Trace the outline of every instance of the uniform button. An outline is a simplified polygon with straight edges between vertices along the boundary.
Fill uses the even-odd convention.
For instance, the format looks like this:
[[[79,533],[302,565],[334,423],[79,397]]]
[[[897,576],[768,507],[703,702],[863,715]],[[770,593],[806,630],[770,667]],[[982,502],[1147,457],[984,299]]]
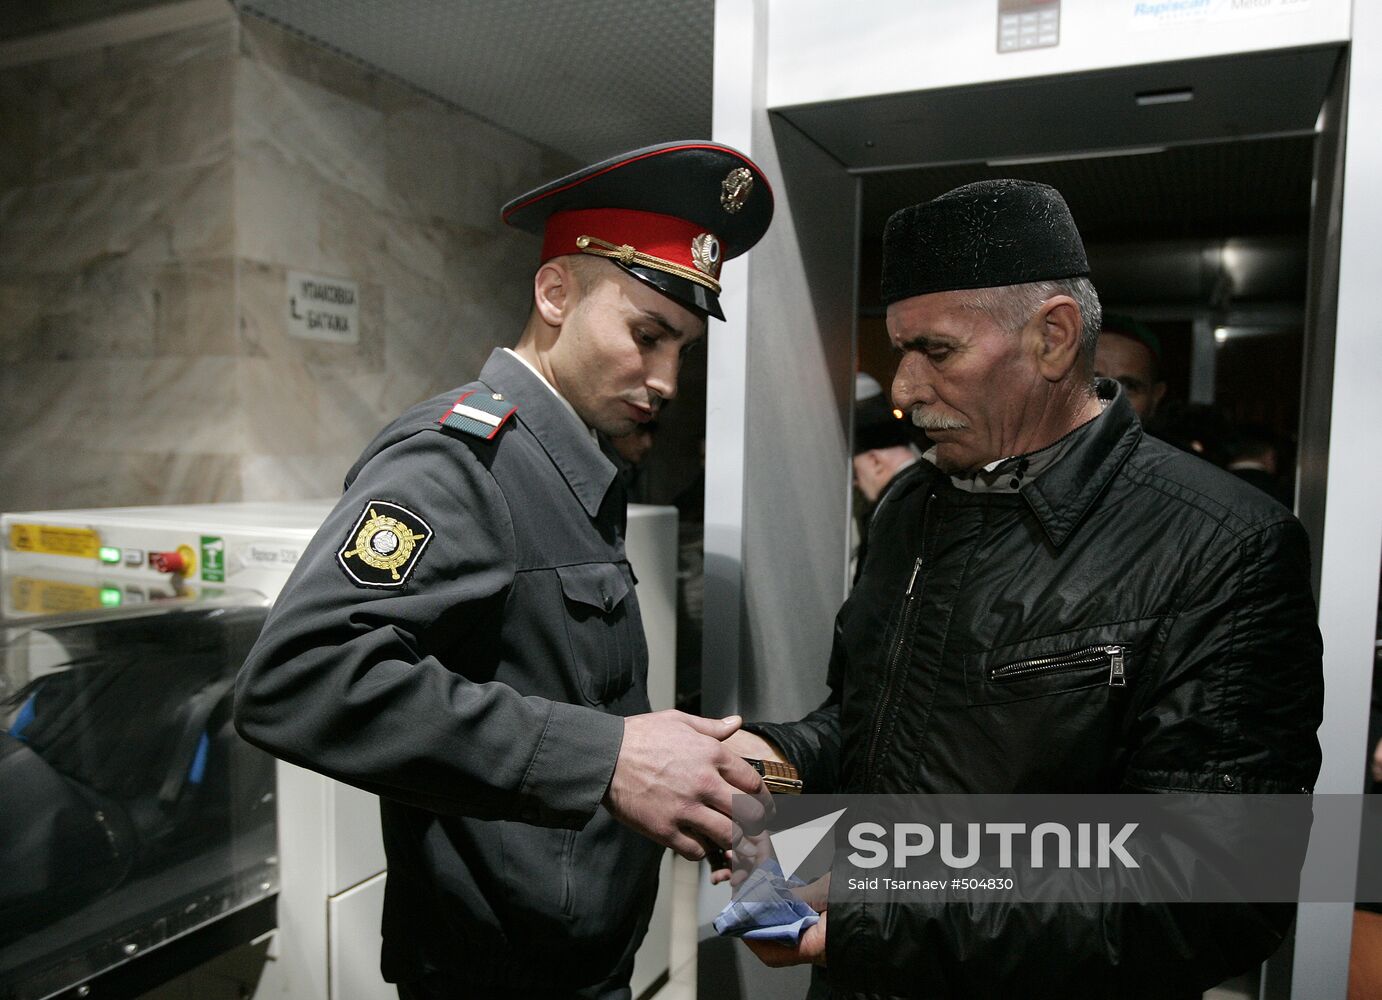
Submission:
[[[607,594],[602,595],[603,607],[606,612],[610,611],[612,609],[613,603],[611,596]]]
[[[1237,783],[1233,776],[1229,774],[1222,774],[1222,783],[1225,788],[1230,790],[1235,788]]]

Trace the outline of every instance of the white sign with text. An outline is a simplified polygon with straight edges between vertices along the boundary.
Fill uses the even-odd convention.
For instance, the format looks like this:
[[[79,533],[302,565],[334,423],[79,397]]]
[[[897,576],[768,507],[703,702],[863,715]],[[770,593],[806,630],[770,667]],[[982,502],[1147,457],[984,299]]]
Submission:
[[[288,271],[288,331],[293,337],[344,344],[357,344],[359,340],[359,295],[357,283],[349,280],[322,276],[294,271]]]

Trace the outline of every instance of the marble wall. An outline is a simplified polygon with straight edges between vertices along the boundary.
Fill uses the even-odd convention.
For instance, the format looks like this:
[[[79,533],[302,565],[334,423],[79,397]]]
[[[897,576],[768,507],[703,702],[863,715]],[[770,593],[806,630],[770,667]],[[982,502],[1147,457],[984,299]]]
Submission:
[[[0,419],[9,432],[0,459],[0,510],[326,496],[337,494],[343,473],[380,426],[412,402],[472,378],[493,345],[513,342],[524,318],[537,241],[498,224],[500,203],[574,164],[262,21],[238,17],[228,13],[217,23],[0,71]],[[289,337],[287,273],[291,270],[349,279],[359,287],[359,343],[343,345]]]
[[[237,351],[234,332],[233,83],[237,53],[234,21],[0,70],[0,338],[0,424],[7,432],[0,458],[0,509],[137,503],[175,497],[208,498],[239,493],[238,452],[243,442],[229,378]],[[217,420],[193,419],[211,410]]]

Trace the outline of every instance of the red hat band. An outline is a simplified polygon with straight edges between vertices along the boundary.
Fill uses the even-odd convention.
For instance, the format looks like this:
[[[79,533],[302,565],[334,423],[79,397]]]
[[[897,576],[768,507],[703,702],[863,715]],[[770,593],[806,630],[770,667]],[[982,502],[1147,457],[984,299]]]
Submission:
[[[564,254],[585,253],[609,258],[627,266],[649,267],[698,283],[718,294],[720,289],[718,277],[724,254],[718,238],[694,223],[674,216],[628,209],[601,208],[564,211],[547,218],[542,253],[542,262]]]

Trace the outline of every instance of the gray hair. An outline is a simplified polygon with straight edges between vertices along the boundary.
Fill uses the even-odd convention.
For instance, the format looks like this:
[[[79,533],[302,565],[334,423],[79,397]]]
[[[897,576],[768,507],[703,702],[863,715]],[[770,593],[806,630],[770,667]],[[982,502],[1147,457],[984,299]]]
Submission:
[[[1076,301],[1082,317],[1081,356],[1084,366],[1092,376],[1096,346],[1102,325],[1102,308],[1095,288],[1087,276],[1042,281],[980,289],[976,290],[969,306],[985,313],[1000,327],[1012,333],[1020,330],[1044,302],[1057,295],[1067,295]]]

